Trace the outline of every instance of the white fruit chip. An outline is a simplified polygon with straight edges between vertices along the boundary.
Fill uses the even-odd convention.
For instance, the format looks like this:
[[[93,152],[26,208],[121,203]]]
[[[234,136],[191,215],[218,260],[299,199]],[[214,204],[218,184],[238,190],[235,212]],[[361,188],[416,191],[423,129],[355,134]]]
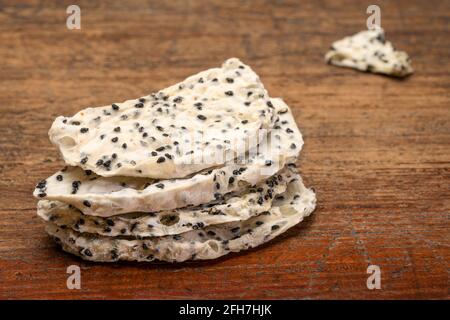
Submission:
[[[410,59],[406,52],[396,50],[391,43],[385,39],[385,35],[383,29],[379,28],[374,30],[362,31],[352,36],[346,37],[333,43],[330,50],[325,57],[326,62],[338,66],[351,68],[367,72],[378,73],[396,77],[404,77],[414,73],[410,63]]]
[[[262,129],[268,129],[272,126],[273,108],[266,91],[258,76],[251,68],[234,57],[224,62],[221,68],[213,68],[194,75],[179,83],[153,94],[136,99],[101,107],[83,109],[71,117],[57,117],[49,131],[50,140],[57,146],[67,164],[92,171],[102,176],[128,176],[164,179],[182,178],[206,168],[221,165],[228,159],[236,156],[234,145],[239,143],[251,147],[247,142]],[[247,148],[241,148],[241,152],[245,153]]]
[[[275,201],[271,209],[259,215],[246,220],[209,226],[199,230],[195,230],[172,236],[159,237],[135,240],[112,237],[108,237],[85,233],[79,233],[69,228],[62,228],[51,222],[47,223],[46,231],[62,246],[63,250],[81,257],[87,260],[109,262],[121,260],[138,261],[149,261],[158,260],[172,262],[179,262],[190,260],[214,259],[232,252],[236,252],[258,246],[274,238],[300,222],[314,210],[316,200],[314,192],[303,185],[302,180],[298,179],[290,183],[287,191]]]

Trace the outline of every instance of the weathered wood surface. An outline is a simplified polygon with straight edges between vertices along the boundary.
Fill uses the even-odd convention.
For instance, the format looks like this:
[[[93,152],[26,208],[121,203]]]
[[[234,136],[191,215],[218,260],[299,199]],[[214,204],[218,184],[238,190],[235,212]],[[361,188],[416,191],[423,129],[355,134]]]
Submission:
[[[0,1],[0,299],[31,298],[157,298],[289,298],[363,298],[449,298],[450,216],[450,1],[381,1],[382,23],[394,45],[410,54],[416,73],[403,81],[325,65],[322,58],[332,41],[365,28],[367,2],[361,1],[218,1],[121,1],[109,5],[92,1],[76,1],[81,8],[81,31],[70,31],[65,26],[66,8],[73,1]],[[283,97],[292,107],[306,142],[299,163],[306,183],[317,190],[318,208],[311,218],[271,243],[252,251],[228,256],[217,261],[176,264],[103,264],[87,263],[60,251],[46,235],[42,223],[35,215],[36,200],[31,195],[35,183],[64,165],[47,138],[47,131],[56,115],[71,115],[81,108],[118,102],[157,90],[200,70],[215,66],[233,55],[241,58],[259,73],[271,95]],[[82,268],[82,290],[66,289],[66,268],[74,263]],[[380,266],[382,274],[381,290],[368,290],[366,268],[372,264]]]

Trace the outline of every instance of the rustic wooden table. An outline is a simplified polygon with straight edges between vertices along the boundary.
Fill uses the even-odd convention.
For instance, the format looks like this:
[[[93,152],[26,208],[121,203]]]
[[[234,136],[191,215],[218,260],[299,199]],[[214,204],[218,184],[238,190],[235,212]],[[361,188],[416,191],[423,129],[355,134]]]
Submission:
[[[410,54],[416,73],[404,81],[328,66],[322,59],[332,41],[365,29],[367,1],[216,1],[119,1],[114,4],[76,1],[81,8],[81,30],[67,30],[66,25],[66,7],[74,1],[0,1],[0,299],[152,298],[157,299],[237,298],[290,299],[342,298],[346,299],[449,298],[450,252],[450,1],[380,1],[383,26],[394,45]],[[140,96],[164,87],[200,70],[216,66],[231,56],[238,56],[258,72],[272,96],[281,96],[291,105],[306,142],[299,164],[306,183],[317,191],[318,208],[309,219],[276,240],[257,249],[208,262],[139,264],[135,263],[104,264],[88,263],[60,251],[44,232],[43,224],[35,215],[36,200],[31,195],[36,182],[62,167],[63,163],[47,138],[47,132],[56,115],[69,115],[86,106],[98,106]],[[66,268],[73,264],[80,265],[82,274],[82,290],[68,290]],[[368,290],[366,269],[370,264],[381,267],[381,290]]]

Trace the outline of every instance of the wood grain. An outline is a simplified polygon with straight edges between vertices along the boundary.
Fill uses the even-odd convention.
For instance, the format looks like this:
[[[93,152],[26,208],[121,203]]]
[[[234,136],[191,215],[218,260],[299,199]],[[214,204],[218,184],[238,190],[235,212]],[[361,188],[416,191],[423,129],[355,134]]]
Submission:
[[[367,2],[362,1],[216,1],[122,1],[114,2],[76,1],[81,8],[81,30],[67,30],[65,8],[74,1],[0,1],[0,299],[168,298],[307,299],[396,299],[449,298],[450,218],[450,1],[381,1],[382,24],[393,44],[411,55],[416,74],[403,81],[325,65],[322,58],[332,41],[365,28]],[[235,55],[252,66],[261,77],[272,96],[281,96],[291,105],[306,142],[299,164],[307,185],[316,188],[319,206],[313,216],[278,239],[255,250],[225,257],[216,261],[175,264],[98,264],[84,262],[60,251],[46,235],[42,223],[35,215],[36,200],[31,195],[35,183],[61,167],[63,163],[48,140],[47,131],[56,115],[71,115],[83,107],[104,105],[143,95],[181,80],[192,73],[214,66]],[[66,268],[74,263],[82,268],[82,290],[66,289]],[[380,266],[382,274],[382,290],[368,290],[366,268],[372,264]]]

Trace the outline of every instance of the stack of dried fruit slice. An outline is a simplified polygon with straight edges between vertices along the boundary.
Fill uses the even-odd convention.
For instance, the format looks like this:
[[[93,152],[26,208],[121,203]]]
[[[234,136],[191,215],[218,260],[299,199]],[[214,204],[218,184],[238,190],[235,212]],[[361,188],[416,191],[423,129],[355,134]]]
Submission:
[[[34,194],[38,199],[38,216],[45,221],[47,230],[66,251],[92,261],[110,261],[125,260],[150,261],[155,259],[173,262],[194,259],[213,259],[228,253],[254,247],[271,239],[298,223],[315,209],[315,194],[304,186],[294,164],[303,145],[303,140],[288,106],[280,98],[270,98],[258,77],[249,66],[234,58],[226,61],[221,68],[210,69],[188,78],[182,82],[145,97],[103,107],[84,109],[72,117],[57,117],[49,132],[50,139],[58,148],[68,166],[37,184]]]

